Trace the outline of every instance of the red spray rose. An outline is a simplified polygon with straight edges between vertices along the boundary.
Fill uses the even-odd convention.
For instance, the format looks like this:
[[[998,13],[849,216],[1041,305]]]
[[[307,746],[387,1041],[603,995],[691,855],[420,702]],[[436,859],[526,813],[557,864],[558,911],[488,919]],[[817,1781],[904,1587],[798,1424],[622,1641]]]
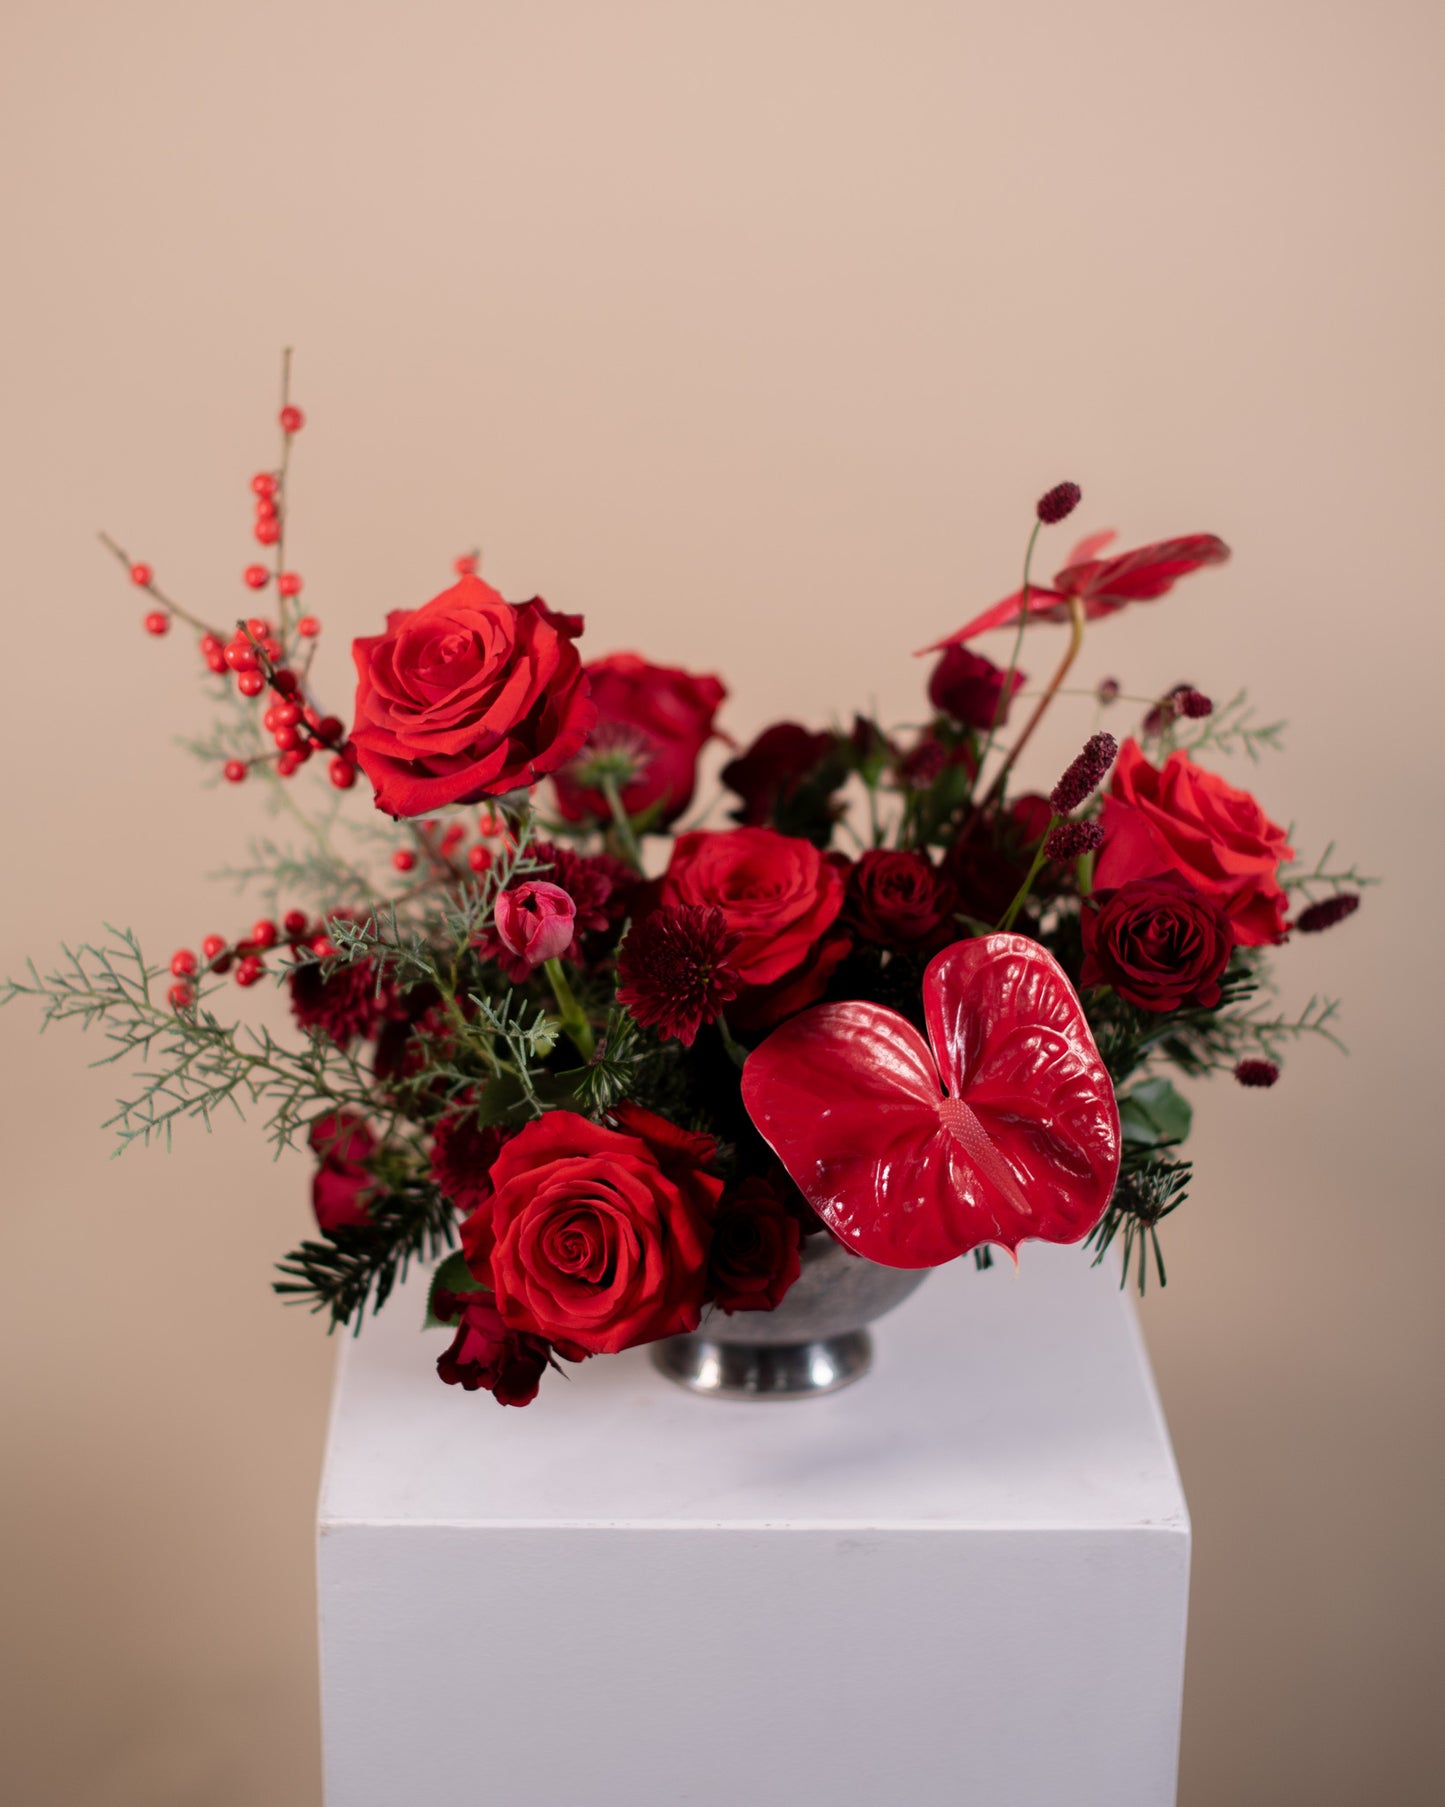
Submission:
[[[1258,946],[1284,939],[1288,899],[1276,876],[1281,863],[1294,857],[1283,830],[1265,816],[1253,796],[1196,765],[1183,749],[1170,754],[1161,770],[1152,766],[1132,738],[1121,748],[1103,807],[1104,844],[1096,862],[1095,883],[1101,889],[1116,889],[1132,880],[1174,870],[1224,909],[1240,945]]]
[[[558,773],[555,782],[559,811],[569,822],[610,816],[608,801],[598,785],[598,771],[610,767],[616,775],[624,807],[630,816],[647,816],[658,825],[673,821],[692,801],[699,754],[715,733],[713,721],[727,690],[717,678],[649,664],[635,654],[622,653],[601,660],[585,668],[598,718],[585,752],[568,770]]]
[[[581,748],[597,717],[573,640],[581,631],[581,618],[554,614],[539,598],[513,606],[476,576],[467,576],[416,611],[393,611],[385,634],[358,639],[352,644],[358,679],[352,740],[358,761],[375,787],[377,806],[394,816],[414,816],[450,803],[474,801],[531,785],[566,762]]]
[[[1208,565],[1220,563],[1229,557],[1229,548],[1213,534],[1195,534],[1168,541],[1153,543],[1104,559],[1097,555],[1117,537],[1109,530],[1085,538],[1072,551],[1067,566],[1054,577],[1053,586],[1030,585],[1027,611],[1031,620],[1068,621],[1071,597],[1081,599],[1088,620],[1114,613],[1131,602],[1154,600],[1166,594],[1180,578]],[[986,631],[1015,624],[1023,610],[1022,590],[1002,600],[926,651],[935,651],[971,639]]]
[[[533,970],[565,952],[573,941],[576,910],[572,898],[558,886],[544,881],[529,881],[499,892],[494,903],[494,928],[501,949],[497,956],[515,982],[521,983]]]
[[[712,907],[721,911],[729,931],[739,939],[728,955],[744,989],[727,1016],[744,1029],[761,1027],[818,998],[849,945],[848,936],[832,931],[844,903],[844,880],[834,865],[810,842],[762,828],[740,828],[727,832],[693,832],[677,836],[660,892],[662,904]]]
[[[652,1140],[602,1127],[575,1113],[558,1109],[527,1125],[502,1150],[490,1169],[495,1193],[461,1228],[462,1245],[471,1273],[492,1288],[501,1318],[509,1328],[545,1338],[567,1357],[607,1353],[696,1328],[701,1316],[711,1216],[723,1182],[703,1171],[695,1156],[711,1143],[664,1124]],[[663,1123],[646,1113],[637,1113],[644,1126]]]
[[[747,1177],[725,1194],[718,1209],[709,1257],[709,1290],[716,1304],[727,1314],[742,1310],[770,1310],[779,1305],[801,1273],[801,1228],[798,1220],[763,1178]]]
[[[377,1185],[364,1165],[375,1150],[375,1138],[365,1121],[353,1112],[339,1112],[314,1120],[308,1131],[308,1144],[320,1161],[312,1182],[312,1204],[319,1228],[327,1234],[337,1229],[364,1225],[371,1220],[366,1201]]]
[[[1115,891],[1097,891],[1082,913],[1081,924],[1085,954],[1081,976],[1082,986],[1110,984],[1124,1001],[1149,1011],[1168,1012],[1190,1004],[1211,1008],[1220,1001],[1219,983],[1235,943],[1229,920],[1216,900],[1194,889],[1179,873],[1171,872],[1156,878],[1132,880]]]
[[[815,1211],[847,1247],[883,1265],[906,1268],[938,1265],[987,1241],[1015,1250],[1023,1239],[1078,1242],[1099,1222],[1113,1191],[1121,1159],[1120,1124],[1113,1088],[1067,976],[1042,945],[1003,932],[953,944],[930,962],[922,983],[927,1040],[898,1012],[860,1000],[820,1005],[778,1028],[746,1061],[741,1088],[749,1115]]]
[[[920,950],[956,937],[953,915],[957,898],[951,880],[935,869],[923,853],[905,850],[870,849],[861,854],[848,873],[845,920],[862,941],[886,948]]]
[[[448,1385],[461,1385],[466,1391],[488,1390],[500,1405],[519,1407],[529,1404],[536,1396],[551,1353],[545,1339],[506,1327],[489,1292],[454,1293],[438,1288],[432,1299],[432,1310],[437,1319],[458,1324],[457,1336],[437,1361],[438,1376]]]
[[[928,695],[934,707],[962,725],[986,732],[996,724],[1005,725],[1013,697],[1026,681],[1026,674],[1015,669],[1005,702],[1004,693],[1008,672],[988,659],[959,644],[946,647],[929,680]]]

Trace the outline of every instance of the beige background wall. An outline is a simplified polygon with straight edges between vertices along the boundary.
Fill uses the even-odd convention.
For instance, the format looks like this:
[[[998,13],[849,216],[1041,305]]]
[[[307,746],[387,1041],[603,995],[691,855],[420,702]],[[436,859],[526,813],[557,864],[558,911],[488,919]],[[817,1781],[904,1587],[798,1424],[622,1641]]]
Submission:
[[[1327,840],[1391,882],[1351,924],[1280,959],[1287,1002],[1342,992],[1352,1059],[1306,1047],[1273,1095],[1216,1085],[1201,1099],[1196,1196],[1169,1232],[1172,1283],[1145,1318],[1196,1521],[1197,1562],[1184,1743],[1185,1805],[1438,1800],[1440,1739],[1440,951],[1442,11],[1422,0],[1219,0],[1209,6],[731,0],[716,4],[247,4],[11,0],[1,24],[3,167],[3,955],[7,970],[108,918],[134,924],[157,955],[253,914],[204,880],[258,824],[255,791],[208,793],[168,740],[203,715],[183,639],[154,644],[91,533],[105,524],[189,598],[231,609],[248,554],[246,477],[271,454],[277,348],[293,342],[306,427],[295,482],[294,557],[329,628],[321,671],[344,696],[347,637],[439,588],[454,553],[480,538],[494,582],[587,612],[593,649],[630,646],[727,676],[733,730],[865,704],[915,719],[923,670],[907,654],[1011,586],[1034,496],[1064,475],[1084,484],[1082,523],[1140,538],[1208,528],[1234,543],[1235,563],[1094,634],[1084,675],[1251,691],[1291,724],[1288,756],[1244,777],[1312,854]],[[305,1225],[304,1172],[234,1126],[112,1164],[99,1124],[113,1092],[74,1034],[34,1041],[28,1014],[4,1015],[4,1311],[7,1798],[28,1807],[317,1802],[309,1521],[333,1353],[314,1322],[275,1307],[268,1267]],[[1044,778],[1082,730],[1065,721],[1034,768]]]

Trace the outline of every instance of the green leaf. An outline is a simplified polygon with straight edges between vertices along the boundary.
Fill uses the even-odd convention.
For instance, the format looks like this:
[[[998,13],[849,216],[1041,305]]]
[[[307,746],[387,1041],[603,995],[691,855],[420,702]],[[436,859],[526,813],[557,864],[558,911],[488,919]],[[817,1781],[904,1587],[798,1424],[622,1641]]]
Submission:
[[[1163,1142],[1182,1143],[1189,1134],[1192,1123],[1192,1106],[1175,1089],[1167,1078],[1155,1077],[1140,1082],[1118,1100],[1123,1141],[1149,1146]]]
[[[423,1329],[448,1327],[448,1321],[438,1318],[432,1309],[433,1301],[439,1288],[458,1294],[487,1290],[471,1273],[461,1250],[455,1250],[434,1271],[428,1290],[427,1306]]]

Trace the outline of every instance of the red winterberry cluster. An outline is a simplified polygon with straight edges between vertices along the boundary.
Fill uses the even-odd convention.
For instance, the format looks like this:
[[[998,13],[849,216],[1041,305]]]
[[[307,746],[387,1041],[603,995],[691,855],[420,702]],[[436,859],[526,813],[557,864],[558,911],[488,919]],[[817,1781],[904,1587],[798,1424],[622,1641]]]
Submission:
[[[337,951],[323,931],[313,934],[308,916],[298,909],[286,912],[280,925],[270,918],[257,919],[247,934],[232,942],[219,935],[208,935],[200,942],[200,955],[188,948],[178,949],[171,958],[170,969],[174,981],[167,992],[168,1000],[176,1009],[189,1008],[195,1001],[197,981],[211,976],[220,977],[234,970],[235,982],[246,989],[255,984],[265,973],[264,956],[270,949],[306,945],[319,956]]]

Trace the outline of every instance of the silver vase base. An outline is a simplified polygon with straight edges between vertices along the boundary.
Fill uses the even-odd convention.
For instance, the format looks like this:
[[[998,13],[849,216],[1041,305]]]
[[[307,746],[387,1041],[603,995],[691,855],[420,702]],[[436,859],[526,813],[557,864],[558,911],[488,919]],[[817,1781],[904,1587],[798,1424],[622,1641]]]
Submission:
[[[816,1340],[784,1345],[730,1343],[699,1335],[678,1336],[652,1345],[652,1363],[669,1379],[701,1396],[731,1399],[801,1399],[822,1396],[850,1385],[868,1372],[873,1358],[872,1340],[867,1330],[859,1329]]]

